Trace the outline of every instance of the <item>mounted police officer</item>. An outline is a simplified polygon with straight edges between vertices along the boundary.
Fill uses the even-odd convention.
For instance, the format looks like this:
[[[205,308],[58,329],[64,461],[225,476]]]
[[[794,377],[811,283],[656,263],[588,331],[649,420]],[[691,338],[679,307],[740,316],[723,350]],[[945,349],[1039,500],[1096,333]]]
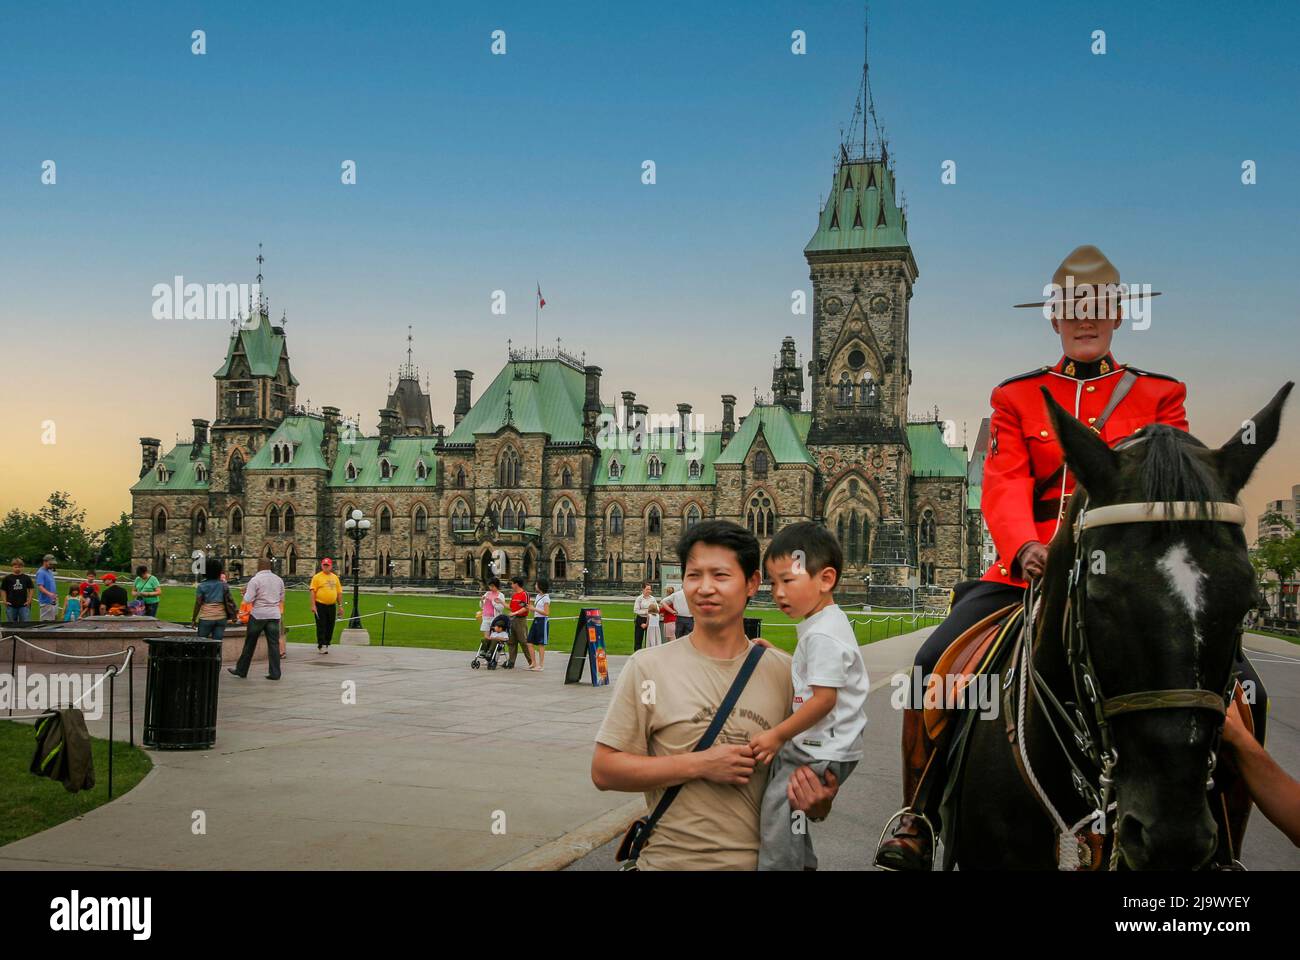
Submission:
[[[1049,419],[1040,388],[1046,387],[1061,406],[1092,428],[1111,446],[1148,424],[1161,423],[1186,431],[1185,385],[1177,379],[1119,363],[1111,352],[1112,337],[1123,321],[1123,303],[1140,295],[1123,289],[1118,271],[1096,246],[1086,245],[1073,250],[1057,268],[1048,300],[1015,306],[1043,308],[1061,342],[1063,355],[1056,363],[1005,380],[993,390],[989,445],[984,468],[981,508],[999,556],[980,580],[957,584],[948,617],[929,636],[916,655],[916,670],[928,677],[948,645],[974,625],[1002,609],[1022,603],[1029,578],[1041,578],[1047,561],[1048,546],[1064,517],[1074,485]],[[941,778],[944,758],[927,735],[920,702],[904,710],[902,734],[904,808],[877,852],[876,864],[889,869],[928,870],[931,866],[934,840],[923,810],[915,809],[921,779]],[[1146,307],[1159,293],[1142,293]],[[941,783],[927,798],[943,791]]]

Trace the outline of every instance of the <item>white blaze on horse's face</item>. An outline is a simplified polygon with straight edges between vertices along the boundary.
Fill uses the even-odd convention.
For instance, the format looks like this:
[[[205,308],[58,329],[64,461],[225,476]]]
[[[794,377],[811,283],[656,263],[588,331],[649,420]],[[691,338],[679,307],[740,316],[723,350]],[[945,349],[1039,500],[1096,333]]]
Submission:
[[[1182,601],[1191,623],[1194,648],[1194,663],[1195,680],[1198,686],[1202,680],[1200,663],[1203,643],[1199,630],[1199,617],[1203,605],[1204,583],[1205,575],[1190,555],[1184,543],[1178,541],[1160,559],[1157,564],[1172,586],[1174,594]],[[1190,742],[1195,743],[1195,723],[1190,736]]]

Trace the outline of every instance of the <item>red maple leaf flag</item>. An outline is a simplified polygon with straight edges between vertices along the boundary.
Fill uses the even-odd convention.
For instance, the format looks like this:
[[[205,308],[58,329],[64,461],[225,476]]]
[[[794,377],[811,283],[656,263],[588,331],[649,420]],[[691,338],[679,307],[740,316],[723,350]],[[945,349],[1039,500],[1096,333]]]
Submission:
[[[544,298],[540,289],[540,285],[538,283],[537,290],[538,304],[539,308],[544,308],[546,302]]]

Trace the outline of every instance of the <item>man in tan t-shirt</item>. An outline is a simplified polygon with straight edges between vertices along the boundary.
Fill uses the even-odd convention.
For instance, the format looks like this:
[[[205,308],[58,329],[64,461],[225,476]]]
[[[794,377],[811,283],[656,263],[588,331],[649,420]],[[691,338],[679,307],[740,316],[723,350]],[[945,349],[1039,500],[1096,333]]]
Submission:
[[[653,809],[668,786],[685,784],[654,830],[637,860],[641,870],[756,870],[760,838],[760,808],[768,770],[757,764],[747,744],[753,737],[776,726],[792,712],[791,657],[775,649],[766,650],[712,748],[692,753],[752,647],[743,630],[744,608],[759,586],[759,543],[747,529],[729,521],[713,520],[694,525],[683,537],[677,548],[684,569],[683,590],[695,619],[694,631],[670,644],[636,651],[619,675],[606,716],[597,735],[591,779],[600,790],[644,791],[648,808]],[[837,789],[832,774],[824,786],[806,767],[790,779],[791,808],[805,810],[813,820],[824,816]]]

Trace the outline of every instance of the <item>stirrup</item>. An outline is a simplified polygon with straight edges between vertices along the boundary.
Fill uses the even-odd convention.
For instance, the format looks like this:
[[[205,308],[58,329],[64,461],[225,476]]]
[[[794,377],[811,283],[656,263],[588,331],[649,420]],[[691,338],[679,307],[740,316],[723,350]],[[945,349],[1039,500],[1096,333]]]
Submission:
[[[884,827],[878,841],[876,854],[873,858],[873,865],[884,871],[893,872],[901,872],[896,868],[881,864],[878,858],[885,839],[892,825],[904,815],[910,815],[917,821],[924,825],[929,834],[931,854],[931,868],[933,864],[933,858],[936,846],[936,837],[933,825],[925,813],[915,810],[910,806],[905,806],[897,811],[889,818]]]

